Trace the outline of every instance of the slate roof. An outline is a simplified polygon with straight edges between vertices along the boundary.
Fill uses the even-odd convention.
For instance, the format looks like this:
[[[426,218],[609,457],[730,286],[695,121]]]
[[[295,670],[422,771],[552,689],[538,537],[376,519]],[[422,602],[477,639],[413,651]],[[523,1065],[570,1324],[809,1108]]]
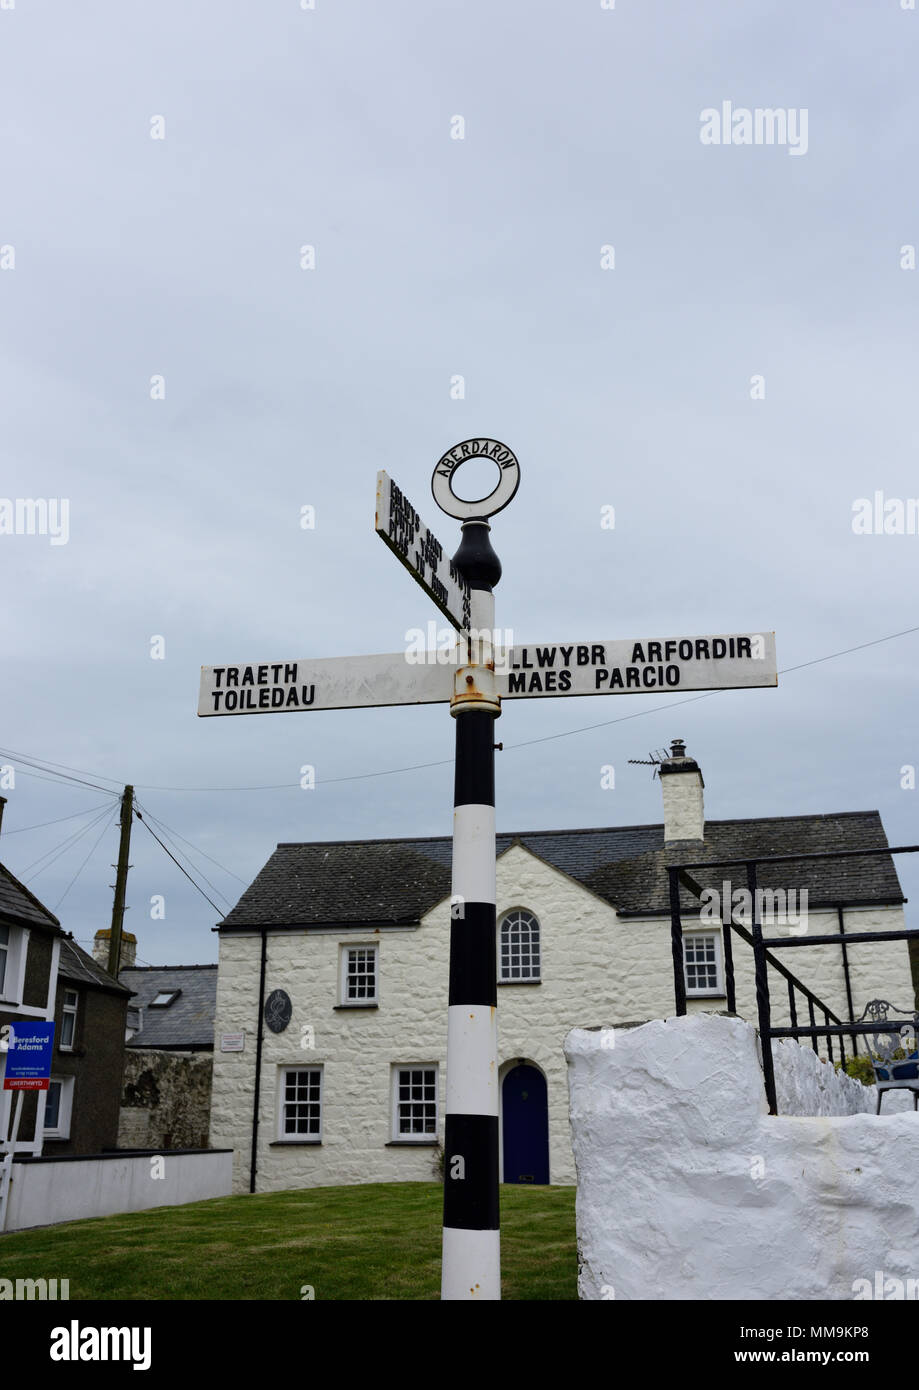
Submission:
[[[60,929],[59,919],[48,909],[4,866],[0,864],[0,920],[8,920],[28,926],[38,925],[48,929]]]
[[[61,943],[59,966],[59,976],[73,982],[105,989],[120,994],[127,994],[131,992],[116,980],[73,940],[65,937]]]
[[[704,847],[691,843],[658,848],[632,858],[604,865],[584,880],[585,885],[616,906],[622,916],[669,911],[668,864],[793,854],[815,854],[837,850],[887,848],[888,842],[878,812],[706,822]],[[905,902],[891,855],[875,856],[757,866],[757,885],[764,888],[807,889],[809,907]],[[727,879],[734,889],[747,886],[746,868],[742,865],[720,869],[692,869],[689,874],[701,887],[719,887]],[[698,902],[688,890],[681,890],[681,904],[688,909]]]
[[[217,964],[205,965],[156,967],[126,967],[119,972],[119,980],[132,992],[129,1007],[129,1019],[134,1009],[140,1009],[141,1029],[127,1042],[129,1048],[167,1048],[201,1050],[212,1048],[214,1041],[214,1023],[216,1010]],[[179,997],[165,1007],[148,1007],[158,993],[181,990]]]
[[[392,925],[417,923],[426,912],[450,894],[451,839],[447,836],[425,839],[381,840],[280,844],[218,929],[315,925]],[[664,848],[662,824],[614,828],[529,832],[497,835],[498,856],[517,842],[617,908],[622,915],[645,915],[669,911],[668,863],[855,848],[886,848],[888,843],[877,811],[706,822],[706,845],[691,844]],[[760,873],[759,886],[808,887],[811,908],[821,904],[898,903],[905,901],[890,855],[778,867]],[[732,875],[734,886],[744,886],[743,869],[693,874],[705,886]],[[687,893],[684,905],[696,903]]]

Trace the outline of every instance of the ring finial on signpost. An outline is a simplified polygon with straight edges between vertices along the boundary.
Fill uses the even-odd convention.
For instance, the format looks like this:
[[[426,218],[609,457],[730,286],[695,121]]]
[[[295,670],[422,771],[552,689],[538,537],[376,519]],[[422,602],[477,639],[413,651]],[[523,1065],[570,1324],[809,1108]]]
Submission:
[[[432,479],[432,493],[439,507],[448,515],[462,521],[473,520],[484,520],[507,506],[516,494],[520,479],[519,463],[514,452],[498,440],[483,438],[474,438],[463,441],[445,452],[435,467]],[[453,477],[462,464],[470,459],[489,459],[497,465],[501,475],[495,489],[486,497],[477,501],[466,501],[457,496],[452,487]]]

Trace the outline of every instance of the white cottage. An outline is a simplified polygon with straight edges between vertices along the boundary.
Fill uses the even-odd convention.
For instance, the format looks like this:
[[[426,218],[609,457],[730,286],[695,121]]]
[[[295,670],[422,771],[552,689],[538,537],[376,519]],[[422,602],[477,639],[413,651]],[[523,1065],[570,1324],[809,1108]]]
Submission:
[[[211,1145],[233,1148],[235,1191],[264,1191],[316,1185],[431,1179],[443,1136],[452,841],[436,838],[281,844],[221,925],[211,1125]],[[497,942],[502,1174],[504,1182],[574,1183],[563,1038],[571,1028],[639,1023],[675,1012],[667,864],[887,847],[877,811],[704,822],[702,773],[678,740],[661,766],[664,824],[499,835],[497,839]],[[891,855],[773,867],[759,882],[786,895],[773,935],[903,930],[903,897]],[[900,1007],[915,1007],[906,942],[849,945],[847,970],[839,946],[801,946],[781,952],[785,964],[842,1019],[857,1018],[869,998],[887,997]],[[722,1010],[726,1007],[723,934],[717,910],[684,893],[684,965],[689,1009]],[[756,1021],[752,951],[733,936],[737,1013]],[[699,884],[730,897],[732,870],[692,871]],[[788,1023],[787,984],[770,971],[775,1023]]]

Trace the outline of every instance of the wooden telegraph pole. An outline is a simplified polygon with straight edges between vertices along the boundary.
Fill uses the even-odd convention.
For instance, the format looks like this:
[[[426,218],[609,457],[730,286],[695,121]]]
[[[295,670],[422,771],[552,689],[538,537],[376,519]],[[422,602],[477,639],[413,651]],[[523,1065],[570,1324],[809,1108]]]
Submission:
[[[127,877],[133,807],[134,787],[126,784],[121,800],[119,852],[116,873],[115,893],[112,912],[107,972],[117,978],[120,963]]]

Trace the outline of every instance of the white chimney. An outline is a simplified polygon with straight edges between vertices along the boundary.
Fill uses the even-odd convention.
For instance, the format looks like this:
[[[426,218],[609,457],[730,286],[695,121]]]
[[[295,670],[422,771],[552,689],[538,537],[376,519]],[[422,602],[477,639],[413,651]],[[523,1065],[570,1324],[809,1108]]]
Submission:
[[[674,738],[671,747],[671,755],[662,761],[659,770],[662,786],[664,809],[664,844],[687,841],[701,843],[704,839],[704,827],[703,780],[698,764],[686,755],[684,741]]]

